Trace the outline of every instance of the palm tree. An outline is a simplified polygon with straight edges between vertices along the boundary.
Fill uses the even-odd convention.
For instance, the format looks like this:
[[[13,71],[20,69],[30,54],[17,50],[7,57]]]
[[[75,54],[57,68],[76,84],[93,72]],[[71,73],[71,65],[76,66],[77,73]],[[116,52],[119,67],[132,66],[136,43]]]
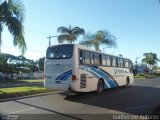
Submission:
[[[69,27],[68,28],[63,26],[57,28],[57,32],[62,33],[57,37],[59,38],[57,38],[59,43],[62,43],[66,41],[70,43],[71,43],[75,42],[80,35],[84,35],[85,34],[85,30],[84,29],[79,27],[76,27],[72,28],[69,24]]]
[[[1,49],[2,41],[1,34],[3,30],[3,25],[6,25],[10,33],[12,34],[13,38],[13,44],[14,46],[18,46],[22,53],[23,54],[24,54],[27,48],[26,47],[25,39],[24,38],[23,24],[21,23],[23,23],[24,15],[24,11],[23,7],[24,8],[22,4],[19,0],[5,0],[4,2],[0,2],[0,51],[1,53]]]
[[[156,53],[149,52],[151,53],[145,53],[143,54],[144,58],[143,57],[142,62],[147,64],[151,67],[153,65],[157,64],[157,61],[159,61],[157,57]]]
[[[100,30],[102,31],[97,31],[97,32],[93,34],[89,33],[85,35],[83,39],[85,40],[80,41],[80,44],[85,45],[89,47],[90,46],[92,46],[96,49],[94,50],[100,51],[99,47],[100,47],[101,44],[108,45],[106,46],[113,47],[117,47],[116,38],[116,37],[111,34],[111,33],[107,31],[104,31]]]

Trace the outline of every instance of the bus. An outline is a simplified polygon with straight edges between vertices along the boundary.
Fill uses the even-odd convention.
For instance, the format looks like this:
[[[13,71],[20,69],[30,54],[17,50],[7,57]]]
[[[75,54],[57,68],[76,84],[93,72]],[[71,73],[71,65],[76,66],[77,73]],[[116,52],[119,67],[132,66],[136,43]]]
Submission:
[[[76,44],[59,44],[57,45],[50,46],[47,48],[46,55],[44,69],[44,86],[47,88],[52,89],[56,89],[65,91],[84,92],[97,91],[97,93],[102,93],[104,89],[113,88],[121,86],[128,86],[128,85],[133,83],[134,82],[133,75],[132,62],[130,59],[119,56],[112,55],[93,50],[85,46]]]

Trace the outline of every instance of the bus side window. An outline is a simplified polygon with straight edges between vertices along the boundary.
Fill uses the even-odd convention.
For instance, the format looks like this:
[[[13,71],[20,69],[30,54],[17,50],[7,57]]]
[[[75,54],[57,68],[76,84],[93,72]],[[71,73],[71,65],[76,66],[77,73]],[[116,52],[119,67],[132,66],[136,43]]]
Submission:
[[[90,55],[89,51],[85,51],[85,64],[90,64]]]
[[[117,66],[117,62],[116,57],[112,57],[112,66],[115,67]]]
[[[94,55],[92,51],[90,54],[91,65],[92,64],[93,66],[94,62]]]
[[[102,56],[103,55],[99,54],[99,64],[102,65]]]
[[[128,60],[125,60],[125,67],[128,68],[130,66],[128,64]]]
[[[117,58],[118,60],[118,67],[124,67],[124,62],[122,58]]]
[[[106,58],[106,64],[107,66],[111,66],[111,57],[107,55]]]
[[[99,59],[99,54],[95,53],[94,54],[94,61],[95,65],[99,65],[100,64]]]
[[[121,67],[121,63],[120,58],[117,58],[118,67]]]
[[[102,65],[104,65],[105,67],[106,63],[106,59],[105,55],[102,55]]]
[[[125,67],[125,59],[121,59],[123,60],[123,67]]]
[[[82,49],[79,53],[79,58],[80,64],[83,64],[83,53]]]

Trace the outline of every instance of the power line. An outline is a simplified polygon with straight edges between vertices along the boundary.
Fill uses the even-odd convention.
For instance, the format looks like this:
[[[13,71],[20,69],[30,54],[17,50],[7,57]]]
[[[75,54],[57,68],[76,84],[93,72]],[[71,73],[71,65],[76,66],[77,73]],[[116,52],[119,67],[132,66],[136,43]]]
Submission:
[[[47,37],[49,40],[49,47],[51,44],[51,38],[56,37],[58,36],[49,36]]]

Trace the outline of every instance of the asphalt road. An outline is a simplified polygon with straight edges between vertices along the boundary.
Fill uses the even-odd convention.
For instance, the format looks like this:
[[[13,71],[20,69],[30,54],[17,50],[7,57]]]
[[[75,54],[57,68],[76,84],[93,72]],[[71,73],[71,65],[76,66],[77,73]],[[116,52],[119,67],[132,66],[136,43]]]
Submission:
[[[68,120],[83,119],[99,119],[97,120],[104,119],[112,119],[116,116],[114,115],[125,114],[135,115],[146,114],[152,114],[155,108],[159,103],[160,105],[160,78],[156,78],[152,79],[136,79],[134,84],[128,87],[129,88],[122,87],[114,89],[110,89],[106,90],[105,91],[102,95],[98,95],[94,92],[88,93],[83,93],[74,95],[70,95],[68,96],[62,93],[46,95],[22,99],[20,99],[12,101],[1,102],[0,105],[0,113],[2,113],[1,119],[5,117],[14,117],[14,118],[18,117],[18,120],[54,120],[63,120],[70,119]]]

